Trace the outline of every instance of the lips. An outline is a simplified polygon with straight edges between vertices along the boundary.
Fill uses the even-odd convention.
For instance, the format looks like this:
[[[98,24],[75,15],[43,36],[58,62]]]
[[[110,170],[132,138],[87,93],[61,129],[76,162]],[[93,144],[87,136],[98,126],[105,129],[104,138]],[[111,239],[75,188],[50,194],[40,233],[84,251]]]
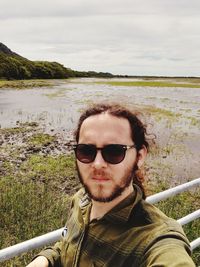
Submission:
[[[107,182],[111,180],[111,178],[109,174],[103,171],[97,170],[93,170],[95,171],[91,173],[91,177],[94,182],[98,182],[100,183]]]
[[[93,177],[92,180],[99,182],[105,182],[111,180],[105,177]]]

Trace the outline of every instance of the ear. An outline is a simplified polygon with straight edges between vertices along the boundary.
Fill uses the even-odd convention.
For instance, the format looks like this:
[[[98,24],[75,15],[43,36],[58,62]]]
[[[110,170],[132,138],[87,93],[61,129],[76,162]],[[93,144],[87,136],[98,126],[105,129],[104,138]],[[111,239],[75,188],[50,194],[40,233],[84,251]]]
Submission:
[[[144,145],[138,152],[137,159],[137,165],[139,169],[143,164],[147,155],[147,149]]]

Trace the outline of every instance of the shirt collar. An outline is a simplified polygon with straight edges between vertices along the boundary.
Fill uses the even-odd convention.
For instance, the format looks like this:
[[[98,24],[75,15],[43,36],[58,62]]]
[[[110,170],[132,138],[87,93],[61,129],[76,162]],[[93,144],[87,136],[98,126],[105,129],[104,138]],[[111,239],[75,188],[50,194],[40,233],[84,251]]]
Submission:
[[[98,220],[107,220],[111,222],[111,223],[120,224],[128,222],[130,216],[133,209],[140,200],[141,202],[142,197],[142,193],[140,188],[135,184],[133,184],[133,189],[134,189],[132,193],[119,203],[107,213],[102,217]],[[83,216],[87,214],[86,213],[90,212],[91,206],[91,201],[84,189],[83,190],[84,194],[80,200],[79,205],[82,211]],[[87,210],[88,212],[85,211]]]
[[[133,188],[134,188],[133,192],[123,200],[106,214],[101,218],[107,220],[108,220],[116,224],[127,223],[130,217],[132,211],[138,202],[142,200],[142,194],[141,190],[137,185],[133,184]]]
[[[137,204],[138,202],[142,200],[142,192],[140,188],[135,184],[133,184],[133,192],[123,200],[114,207],[107,213],[101,218],[98,220],[107,220],[113,223],[118,224],[124,223],[128,222],[130,216],[133,209]],[[83,215],[88,212],[85,210],[90,210],[91,206],[91,200],[85,191],[84,187],[83,190],[82,188],[83,194],[80,200],[79,205],[82,211]]]

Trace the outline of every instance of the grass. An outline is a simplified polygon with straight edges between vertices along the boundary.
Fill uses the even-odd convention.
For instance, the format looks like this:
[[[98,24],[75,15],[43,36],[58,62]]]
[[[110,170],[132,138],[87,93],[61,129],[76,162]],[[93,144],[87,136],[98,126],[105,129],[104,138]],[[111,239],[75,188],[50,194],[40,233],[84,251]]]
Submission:
[[[66,91],[71,91],[71,89],[61,89],[59,90],[55,91],[57,92],[47,93],[43,94],[49,98],[49,99],[53,99],[59,97],[64,97],[66,93]]]
[[[190,121],[190,125],[193,126],[198,126],[196,127],[200,128],[200,119],[199,119],[195,117],[189,116],[191,117],[187,117]]]
[[[34,180],[41,183],[41,182],[46,184],[50,183],[54,190],[61,189],[65,192],[71,185],[71,192],[75,190],[76,185],[77,181],[75,173],[75,168],[74,157],[69,155],[61,155],[56,157],[50,156],[41,156],[36,154],[31,156],[27,161],[23,162],[20,169],[20,173],[25,179]],[[65,189],[65,185],[67,186]]]
[[[0,171],[0,209],[2,212],[0,219],[0,247],[3,248],[30,239],[61,227],[65,224],[69,209],[70,197],[77,191],[80,186],[75,169],[75,163],[73,154],[66,155],[60,154],[56,155],[40,154],[40,151],[27,155],[23,161],[18,162],[22,147],[17,143],[0,148],[0,155],[4,155],[6,149],[8,157],[2,159]],[[173,132],[168,141],[154,148],[150,155],[150,162],[147,163],[151,168],[148,172],[151,177],[151,182],[148,187],[151,194],[162,191],[170,187],[174,173],[170,165],[162,156],[173,157],[182,156],[182,149],[179,143],[180,131],[177,137]],[[157,206],[168,215],[176,219],[180,218],[193,211],[200,208],[200,195],[199,191],[191,191],[158,203]],[[24,139],[28,147],[33,146],[44,148],[57,142],[56,136],[52,136],[41,132],[35,132],[37,124],[33,123],[26,123],[12,129],[0,129],[1,135],[7,135],[13,138],[17,135],[25,134]],[[40,249],[29,252],[14,258],[1,264],[2,267],[19,266],[24,266],[28,264],[33,257]],[[200,236],[200,220],[196,220],[183,227],[190,241]],[[148,107],[148,111],[152,113],[154,117],[159,116],[166,119],[174,120],[178,115],[168,110],[163,110],[152,107]],[[196,264],[200,262],[200,247],[193,252],[193,258]]]
[[[151,195],[166,190],[171,187],[177,185],[172,183],[176,181],[176,179],[172,179],[175,175],[172,169],[172,166],[161,157],[163,152],[166,147],[155,147],[153,152],[149,153],[151,158],[147,165],[151,162],[151,168],[148,172],[149,181],[147,185],[146,184],[148,195]],[[177,220],[199,209],[200,209],[200,192],[198,188],[196,189],[190,190],[160,202],[156,203],[155,206],[156,206],[167,215]],[[196,239],[200,236],[200,219],[197,219],[183,226],[184,231],[186,234],[190,242]],[[193,259],[196,264],[200,264],[200,247],[194,250],[192,256]],[[177,154],[173,145],[173,148],[167,151],[173,158]],[[167,148],[169,145],[167,143]]]
[[[50,144],[54,141],[55,141],[55,137],[48,134],[40,133],[38,133],[33,135],[29,138],[28,138],[27,142],[31,145],[39,147],[46,146]]]
[[[149,195],[163,191],[171,187],[176,185],[177,179],[182,177],[176,177],[176,173],[174,173],[173,166],[170,162],[172,160],[173,164],[179,163],[184,155],[188,153],[187,149],[182,141],[181,133],[177,129],[177,134],[173,131],[171,135],[163,142],[158,145],[154,146],[149,155],[147,163],[147,169],[149,165],[148,174],[149,180],[147,188],[149,189],[148,194]],[[166,215],[175,219],[179,219],[187,215],[196,210],[200,209],[200,193],[198,189],[183,193],[160,202],[155,205],[162,210]],[[190,242],[194,240],[200,236],[200,219],[193,220],[194,221],[183,226],[183,228]],[[196,248],[193,252],[192,258],[197,265],[200,261],[200,248]]]
[[[142,108],[142,112],[146,114],[149,114],[150,117],[153,117],[156,122],[159,122],[164,119],[166,122],[169,129],[173,124],[173,123],[177,122],[180,117],[181,119],[181,114],[179,113],[174,112],[166,109],[162,109],[154,106],[143,106]]]
[[[51,190],[50,185],[37,183],[28,180],[23,182],[15,179],[13,176],[9,176],[0,179],[0,208],[1,212],[0,223],[1,226],[0,231],[0,246],[1,248],[13,245],[23,241],[45,233],[49,231],[52,231],[63,226],[66,220],[66,218],[69,196],[62,194],[56,194]],[[2,264],[1,266],[21,266],[28,263],[33,256],[33,251],[23,256],[23,261],[18,258],[13,259]]]
[[[175,117],[180,117],[181,115],[182,114],[171,112],[173,111],[168,110],[155,107],[151,106],[148,106],[144,107],[144,112],[148,112],[151,113],[152,116],[159,115],[163,117],[163,116],[166,117],[174,118]]]
[[[196,78],[169,78],[149,77],[143,78],[141,77],[139,81],[131,81],[133,80],[127,81],[120,80],[116,81],[108,80],[96,81],[93,83],[115,86],[121,86],[150,87],[172,87],[193,88],[200,88],[200,79]],[[0,89],[6,89],[10,88],[15,89],[23,89],[37,87],[49,87],[61,82],[65,82],[67,81],[65,79],[55,80],[48,80],[37,79],[33,80],[15,80],[11,81],[5,80],[0,80]],[[71,79],[66,82],[69,82],[77,83],[77,81],[72,79]],[[53,95],[48,95],[49,97],[57,97],[57,94],[55,96]],[[89,81],[87,79],[85,83],[92,83]],[[58,94],[59,97],[61,95],[59,94]],[[84,82],[84,80],[81,81]],[[78,83],[80,83],[79,80]]]
[[[23,89],[37,87],[48,87],[56,84],[54,82],[50,80],[16,80],[14,81],[0,80],[0,89],[6,89],[10,88],[15,89]]]
[[[6,247],[62,227],[66,221],[70,198],[73,188],[77,187],[78,182],[75,177],[74,170],[74,159],[72,156],[46,157],[36,155],[32,155],[27,161],[23,163],[18,171],[17,175],[13,175],[1,177],[0,182],[0,208],[2,212],[0,219],[0,224],[4,226],[0,230],[0,247]],[[180,218],[191,212],[191,206],[193,210],[200,208],[198,200],[200,196],[199,191],[190,193],[188,192],[161,202],[157,206],[168,215],[176,219]],[[35,250],[3,263],[2,267],[19,266],[26,265],[30,260],[39,250]],[[197,220],[183,227],[190,241],[198,237],[200,233],[199,221]],[[168,188],[168,183],[161,180],[154,185],[152,193],[158,192]],[[194,250],[193,258],[196,263],[199,261],[200,249]],[[61,189],[62,185],[66,182],[68,183],[68,193]]]
[[[195,190],[186,192],[185,192],[161,202],[157,203],[156,206],[167,215],[177,220],[189,214],[193,211],[200,209],[200,203],[199,201],[200,197],[200,193],[198,189]],[[190,242],[196,239],[200,236],[200,219],[197,219],[183,226],[184,231],[187,237]],[[196,265],[200,263],[200,248],[196,248],[193,252],[192,257]],[[163,190],[163,184],[162,186],[158,185],[156,189],[154,190],[160,192],[162,188]]]
[[[46,233],[62,227],[66,222],[70,200],[70,196],[76,191],[79,184],[75,172],[74,157],[71,155],[60,155],[56,157],[50,156],[41,156],[37,154],[36,155],[32,155],[17,168],[14,167],[10,162],[6,161],[3,163],[0,174],[0,210],[2,211],[0,219],[0,247],[4,248]],[[26,265],[31,259],[37,251],[32,251],[21,256],[5,262],[0,265],[5,267]]]
[[[32,131],[32,127],[37,127],[38,125],[39,124],[30,123],[31,124],[27,123],[25,124],[20,124],[19,126],[12,128],[6,128],[0,129],[0,133],[3,134],[11,135],[23,133],[27,133],[28,131]]]
[[[100,82],[96,82],[94,83],[100,84],[104,84],[114,86],[119,86],[136,87],[173,87],[192,88],[200,88],[200,84],[184,83],[167,82],[161,81],[102,81]]]

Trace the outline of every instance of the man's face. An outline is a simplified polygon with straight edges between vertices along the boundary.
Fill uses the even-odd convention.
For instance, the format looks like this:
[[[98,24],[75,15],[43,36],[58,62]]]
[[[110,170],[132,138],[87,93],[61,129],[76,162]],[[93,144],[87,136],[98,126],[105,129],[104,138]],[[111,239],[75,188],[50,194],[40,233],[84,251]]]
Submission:
[[[103,158],[100,151],[98,151],[95,159],[93,162],[86,164],[77,160],[77,167],[80,180],[93,200],[104,202],[108,202],[114,199],[123,193],[124,190],[128,187],[132,187],[131,183],[132,181],[133,170],[136,164],[137,158],[137,152],[135,148],[127,149],[124,160],[118,164],[111,164],[106,162]],[[115,117],[109,114],[103,113],[104,114],[95,115],[88,118],[83,122],[80,131],[79,144],[92,144],[99,148],[109,144],[121,144],[130,146],[134,144],[131,135],[131,130],[130,125],[127,119]]]

